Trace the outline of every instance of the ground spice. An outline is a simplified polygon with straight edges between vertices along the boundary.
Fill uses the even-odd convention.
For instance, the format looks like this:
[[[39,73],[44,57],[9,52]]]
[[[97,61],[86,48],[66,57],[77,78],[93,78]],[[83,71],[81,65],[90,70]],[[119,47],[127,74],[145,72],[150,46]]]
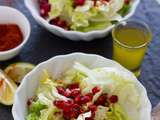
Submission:
[[[0,51],[6,51],[12,49],[16,47],[20,44],[21,44],[23,40],[23,36],[21,31],[19,27],[17,26],[19,25],[13,24],[0,24]]]

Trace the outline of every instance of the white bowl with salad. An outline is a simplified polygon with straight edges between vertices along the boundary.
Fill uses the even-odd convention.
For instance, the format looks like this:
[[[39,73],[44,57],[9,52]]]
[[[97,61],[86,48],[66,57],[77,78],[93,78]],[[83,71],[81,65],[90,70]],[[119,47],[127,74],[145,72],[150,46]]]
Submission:
[[[124,20],[130,18],[134,13],[140,1],[141,0],[25,0],[25,3],[27,7],[36,21],[41,25],[51,32],[61,37],[63,37],[67,38],[71,40],[77,41],[81,40],[88,41],[98,38],[106,36],[118,21]]]
[[[151,120],[151,104],[147,96],[146,90],[144,87],[131,72],[130,72],[117,63],[113,61],[97,55],[89,54],[77,53],[73,53],[73,54],[57,56],[47,61],[40,64],[24,78],[22,82],[15,95],[15,99],[12,111],[14,120]]]

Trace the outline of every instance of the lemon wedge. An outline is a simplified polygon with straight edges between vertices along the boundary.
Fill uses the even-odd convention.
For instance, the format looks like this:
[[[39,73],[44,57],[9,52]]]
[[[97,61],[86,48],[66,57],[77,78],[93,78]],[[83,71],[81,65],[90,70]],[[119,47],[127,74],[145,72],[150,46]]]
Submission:
[[[14,95],[17,88],[17,86],[14,81],[10,80],[5,73],[1,70],[0,71],[0,103],[4,104],[5,105],[12,105],[14,100]]]
[[[21,83],[21,82],[25,75],[31,71],[35,66],[33,64],[22,62],[18,62],[20,63],[15,63],[8,66],[4,71],[8,77],[17,83]]]

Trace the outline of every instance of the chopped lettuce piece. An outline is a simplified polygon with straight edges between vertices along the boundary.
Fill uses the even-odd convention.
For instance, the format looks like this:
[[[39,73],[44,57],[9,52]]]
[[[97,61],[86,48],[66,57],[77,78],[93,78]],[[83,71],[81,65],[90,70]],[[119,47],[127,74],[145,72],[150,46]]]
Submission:
[[[35,113],[31,113],[27,115],[26,120],[39,120],[39,118],[37,114]]]
[[[40,116],[39,120],[63,120],[62,114],[60,110],[53,106],[48,107],[50,108],[44,109],[42,110]]]
[[[29,108],[29,113],[36,113],[34,114],[39,115],[41,110],[46,108],[47,106],[43,104],[39,101],[35,101],[37,102],[32,102],[31,106]]]
[[[74,11],[72,18],[72,23],[71,27],[72,29],[76,29],[78,27],[87,27],[89,24],[88,20],[88,16],[84,14],[81,12],[77,12],[79,11],[75,12]]]
[[[120,105],[119,104],[116,104],[112,105],[109,109],[109,110],[106,115],[108,116],[106,117],[110,120],[130,120],[130,119],[126,112],[124,112],[124,111]]]
[[[94,30],[102,30],[112,25],[111,24],[110,22],[90,22],[89,26],[87,27],[79,27],[75,30],[83,32],[88,32]]]
[[[63,1],[65,2],[62,13],[61,14],[61,18],[67,21],[69,25],[70,23],[71,25],[71,16],[72,16],[74,11],[73,4],[73,0],[67,0]]]
[[[108,114],[106,114],[109,108],[107,107],[102,106],[98,106],[97,110],[95,114],[95,120],[108,120],[108,116],[106,115]],[[117,119],[113,119],[114,120],[119,120]],[[111,119],[109,119],[109,120],[113,120]]]
[[[65,4],[64,0],[49,0],[49,2],[51,5],[51,11],[49,13],[49,18],[52,19],[57,17],[60,16],[63,10],[64,4]]]

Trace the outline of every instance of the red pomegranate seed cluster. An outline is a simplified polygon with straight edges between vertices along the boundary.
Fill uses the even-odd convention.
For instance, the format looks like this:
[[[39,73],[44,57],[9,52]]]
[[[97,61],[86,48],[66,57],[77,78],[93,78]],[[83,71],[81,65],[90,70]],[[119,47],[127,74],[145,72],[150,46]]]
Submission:
[[[78,83],[74,83],[69,85],[65,88],[61,86],[58,86],[57,89],[58,93],[68,98],[70,98],[71,99],[67,101],[61,100],[55,100],[53,103],[56,107],[62,110],[63,116],[65,120],[68,120],[75,119],[81,114],[86,112],[91,111],[91,117],[86,118],[86,120],[94,120],[96,110],[98,105],[106,106],[108,107],[110,103],[114,103],[118,102],[118,97],[115,95],[113,95],[109,97],[108,98],[108,94],[102,93],[94,103],[92,103],[93,96],[97,93],[101,91],[101,90],[102,89],[97,86],[92,89],[91,92],[88,93],[84,95],[82,95],[80,88]],[[87,110],[86,107],[84,110],[84,106],[87,106]]]
[[[48,17],[48,13],[49,13],[51,9],[51,5],[49,4],[48,0],[39,0],[39,2],[40,14],[43,18],[47,18]]]
[[[50,24],[58,26],[64,29],[69,30],[69,26],[67,22],[64,20],[60,19],[60,17],[56,17],[56,18],[50,20],[49,22]]]

